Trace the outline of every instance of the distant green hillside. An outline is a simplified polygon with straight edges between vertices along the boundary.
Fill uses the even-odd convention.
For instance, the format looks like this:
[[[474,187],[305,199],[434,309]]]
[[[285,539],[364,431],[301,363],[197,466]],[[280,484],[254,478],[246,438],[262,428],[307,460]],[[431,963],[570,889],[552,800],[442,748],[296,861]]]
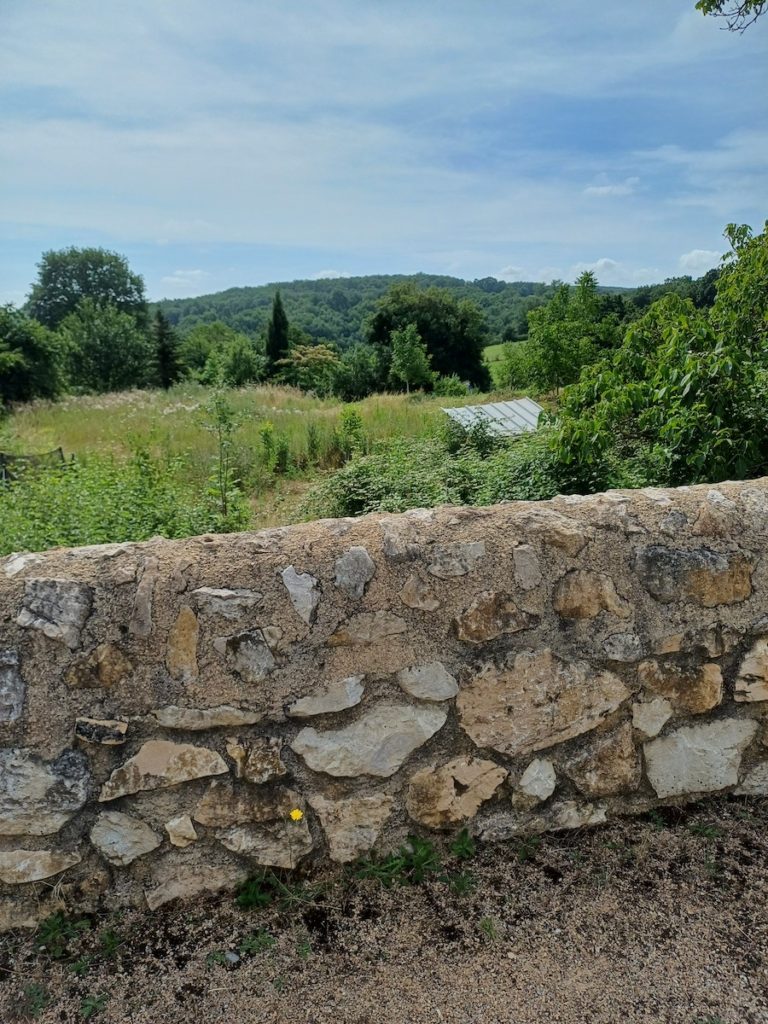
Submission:
[[[457,298],[473,300],[484,313],[488,324],[490,344],[522,338],[527,334],[527,313],[550,299],[554,292],[554,285],[531,282],[505,282],[489,277],[470,282],[449,276],[417,274],[413,275],[377,275],[321,280],[301,280],[238,288],[192,298],[163,300],[156,304],[184,334],[200,323],[220,321],[250,336],[257,336],[265,331],[276,289],[280,290],[290,322],[317,341],[334,342],[344,349],[364,339],[364,324],[379,299],[394,283],[410,281],[421,287],[439,287],[447,290]],[[636,288],[600,287],[601,292],[619,294],[643,307],[670,289],[692,297],[697,305],[708,305],[712,302],[715,270],[697,281],[689,277],[672,279],[662,284]]]

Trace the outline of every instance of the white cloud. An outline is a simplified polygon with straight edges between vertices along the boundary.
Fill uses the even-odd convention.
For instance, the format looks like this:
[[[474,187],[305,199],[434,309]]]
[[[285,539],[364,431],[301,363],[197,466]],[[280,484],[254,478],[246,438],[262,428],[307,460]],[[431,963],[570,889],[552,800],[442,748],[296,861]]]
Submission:
[[[615,183],[610,183],[606,182],[589,186],[584,189],[584,194],[588,196],[599,197],[624,197],[632,195],[636,192],[640,181],[639,177],[627,177],[623,182]]]
[[[601,285],[632,287],[642,284],[658,282],[665,276],[658,267],[634,267],[608,257],[604,257],[590,263],[582,262],[574,264],[569,270],[568,279],[573,281],[584,272],[589,271],[593,272]]]
[[[525,279],[525,271],[522,267],[514,265],[509,265],[504,267],[494,275],[499,280],[510,281],[519,281]]]
[[[161,278],[161,284],[175,293],[180,294],[191,294],[205,287],[205,280],[211,276],[208,272],[200,269],[185,270],[181,269],[175,271],[170,275],[165,276]]]
[[[685,274],[689,274],[699,276],[719,264],[722,254],[713,250],[699,249],[694,249],[681,255],[679,259],[679,266],[681,271]]]

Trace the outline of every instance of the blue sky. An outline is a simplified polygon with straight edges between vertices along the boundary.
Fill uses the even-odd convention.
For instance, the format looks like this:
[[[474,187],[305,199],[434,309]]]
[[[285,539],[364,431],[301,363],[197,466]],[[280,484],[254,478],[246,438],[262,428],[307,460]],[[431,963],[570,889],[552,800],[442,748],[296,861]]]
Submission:
[[[768,15],[740,37],[694,11],[694,0],[542,0],[537,4],[495,0],[63,0],[0,0],[0,301],[23,302],[44,249],[96,244],[122,252],[144,277],[150,298],[190,296],[236,286],[309,277],[417,271],[530,280],[571,279],[586,267],[595,269],[602,284],[632,285],[682,273],[699,274],[716,263],[724,247],[722,228],[731,220],[761,226],[768,211]]]

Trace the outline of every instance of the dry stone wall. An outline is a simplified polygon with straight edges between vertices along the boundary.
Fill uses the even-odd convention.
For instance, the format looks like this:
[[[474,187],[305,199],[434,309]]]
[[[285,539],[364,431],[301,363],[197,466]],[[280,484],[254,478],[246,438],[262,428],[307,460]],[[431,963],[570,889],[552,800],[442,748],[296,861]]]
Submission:
[[[233,886],[263,865],[288,868],[326,860],[342,863],[391,848],[412,831],[450,835],[464,826],[486,841],[582,826],[711,793],[768,794],[768,480],[669,491],[649,490],[473,509],[447,509],[313,524],[258,533],[21,554],[0,561],[0,927],[29,926],[54,909],[142,903],[154,909],[170,900]]]

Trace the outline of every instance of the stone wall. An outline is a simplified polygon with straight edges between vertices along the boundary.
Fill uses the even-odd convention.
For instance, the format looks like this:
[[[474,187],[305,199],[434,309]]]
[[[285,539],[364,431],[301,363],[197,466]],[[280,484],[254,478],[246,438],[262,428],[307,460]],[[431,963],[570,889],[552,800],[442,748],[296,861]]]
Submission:
[[[0,564],[0,927],[30,925],[56,908],[147,903],[152,909],[178,896],[233,886],[263,864],[285,868],[326,860],[342,862],[392,847],[413,831],[449,835],[466,826],[486,841],[585,825],[714,792],[768,793],[768,480],[667,491],[616,492],[592,497],[324,522],[251,534],[129,544],[11,556]]]

